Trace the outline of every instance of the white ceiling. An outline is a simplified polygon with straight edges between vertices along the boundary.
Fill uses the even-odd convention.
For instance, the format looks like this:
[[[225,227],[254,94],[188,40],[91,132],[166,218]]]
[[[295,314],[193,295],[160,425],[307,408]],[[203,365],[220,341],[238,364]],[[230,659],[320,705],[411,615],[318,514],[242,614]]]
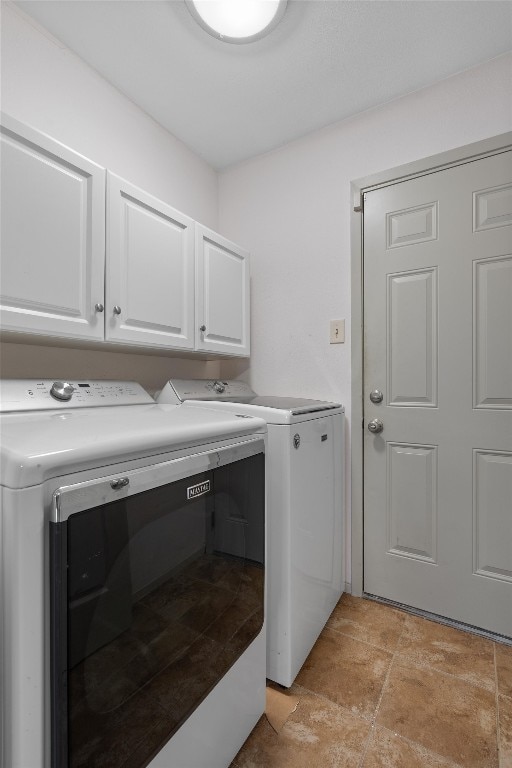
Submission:
[[[321,127],[419,89],[512,49],[512,1],[498,0],[290,0],[282,22],[267,38],[245,45],[231,45],[212,38],[196,24],[181,0],[19,0],[16,4],[33,17],[146,112],[218,170],[274,148]]]

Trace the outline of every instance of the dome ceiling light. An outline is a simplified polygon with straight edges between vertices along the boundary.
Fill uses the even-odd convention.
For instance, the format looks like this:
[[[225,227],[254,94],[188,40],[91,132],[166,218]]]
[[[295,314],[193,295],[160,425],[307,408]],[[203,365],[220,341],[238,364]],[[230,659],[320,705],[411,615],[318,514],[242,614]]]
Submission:
[[[184,0],[193,18],[211,35],[225,42],[234,43],[246,43],[255,41],[266,35],[278,24],[286,9],[287,0]]]

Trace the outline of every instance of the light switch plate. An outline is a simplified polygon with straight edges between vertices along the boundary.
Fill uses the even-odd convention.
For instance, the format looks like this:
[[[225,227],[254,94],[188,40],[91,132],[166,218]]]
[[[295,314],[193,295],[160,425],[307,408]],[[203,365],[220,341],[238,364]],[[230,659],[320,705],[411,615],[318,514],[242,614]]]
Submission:
[[[345,320],[344,319],[340,320],[330,320],[330,344],[345,343]]]

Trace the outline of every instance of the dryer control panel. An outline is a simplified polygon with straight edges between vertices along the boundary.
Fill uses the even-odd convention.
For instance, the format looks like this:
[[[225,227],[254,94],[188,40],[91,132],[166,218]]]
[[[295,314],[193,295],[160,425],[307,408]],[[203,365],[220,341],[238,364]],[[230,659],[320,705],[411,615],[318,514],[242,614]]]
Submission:
[[[0,412],[20,412],[53,409],[58,409],[154,403],[150,395],[136,382],[101,380],[86,380],[72,381],[40,379],[5,379],[0,381]]]

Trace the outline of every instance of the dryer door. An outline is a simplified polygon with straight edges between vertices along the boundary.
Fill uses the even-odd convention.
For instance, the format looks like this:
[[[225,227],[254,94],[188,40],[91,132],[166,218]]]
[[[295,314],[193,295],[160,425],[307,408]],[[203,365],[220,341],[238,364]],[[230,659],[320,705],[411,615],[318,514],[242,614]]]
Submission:
[[[102,764],[114,768],[146,766],[258,635],[263,625],[264,575],[264,472],[263,440],[257,439],[227,450],[205,453],[136,471],[120,477],[65,488],[57,492],[51,535],[53,726],[53,767],[77,768]]]

